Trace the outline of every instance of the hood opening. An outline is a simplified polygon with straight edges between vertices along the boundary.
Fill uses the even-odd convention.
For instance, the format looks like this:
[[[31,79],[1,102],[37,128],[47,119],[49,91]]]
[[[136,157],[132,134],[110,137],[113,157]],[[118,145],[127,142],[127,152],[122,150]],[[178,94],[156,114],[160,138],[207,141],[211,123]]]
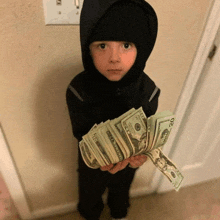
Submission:
[[[86,72],[93,75],[98,82],[101,82],[115,84],[129,84],[136,80],[144,70],[146,62],[152,51],[156,41],[158,25],[155,11],[148,3],[143,0],[101,0],[84,0],[83,8],[81,13],[80,26],[81,47],[83,64]],[[102,41],[125,41],[135,43],[137,50],[137,55],[135,63],[124,77],[119,82],[109,82],[104,76],[98,72],[93,63],[89,48],[90,43],[97,40]]]

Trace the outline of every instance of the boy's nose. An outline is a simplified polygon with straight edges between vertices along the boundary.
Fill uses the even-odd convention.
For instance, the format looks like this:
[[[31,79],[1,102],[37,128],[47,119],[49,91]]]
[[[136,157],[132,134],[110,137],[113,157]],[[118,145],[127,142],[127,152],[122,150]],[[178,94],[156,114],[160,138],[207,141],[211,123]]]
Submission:
[[[110,52],[110,55],[109,60],[111,63],[120,62],[121,57],[120,59],[120,53],[118,49],[112,48]]]

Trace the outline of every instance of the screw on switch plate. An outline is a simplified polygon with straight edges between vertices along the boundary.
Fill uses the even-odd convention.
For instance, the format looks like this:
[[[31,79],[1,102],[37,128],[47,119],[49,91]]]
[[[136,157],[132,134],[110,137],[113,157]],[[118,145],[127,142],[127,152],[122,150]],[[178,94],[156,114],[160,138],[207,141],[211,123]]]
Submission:
[[[208,57],[211,61],[212,59],[215,55],[217,50],[217,46],[214,44],[212,47],[212,48],[208,56]]]
[[[62,5],[62,0],[56,0],[56,5]]]
[[[80,0],[75,0],[75,4],[77,9],[79,9],[80,8],[79,1]]]

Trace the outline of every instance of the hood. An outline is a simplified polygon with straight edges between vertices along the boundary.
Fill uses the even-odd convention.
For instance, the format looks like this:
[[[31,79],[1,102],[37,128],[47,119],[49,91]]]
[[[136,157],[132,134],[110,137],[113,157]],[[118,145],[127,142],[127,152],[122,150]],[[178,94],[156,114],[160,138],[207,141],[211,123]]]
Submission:
[[[141,54],[141,57],[136,56],[139,62],[141,59],[141,65],[139,65],[138,72],[142,73],[146,62],[152,51],[156,41],[158,27],[158,23],[156,14],[153,8],[144,0],[84,0],[83,7],[81,12],[80,21],[80,34],[81,48],[83,65],[86,72],[91,70],[91,59],[89,51],[89,41],[92,31],[95,27],[99,20],[103,17],[110,7],[119,2],[131,1],[139,5],[145,12],[147,17],[146,21],[144,21],[149,28],[149,36],[146,40],[147,48],[147,52]],[[130,75],[123,77],[125,81],[133,81],[134,79],[134,69],[132,69]],[[137,66],[134,65],[135,70],[137,73]],[[138,74],[135,75],[136,79]],[[132,76],[133,78],[129,77]]]

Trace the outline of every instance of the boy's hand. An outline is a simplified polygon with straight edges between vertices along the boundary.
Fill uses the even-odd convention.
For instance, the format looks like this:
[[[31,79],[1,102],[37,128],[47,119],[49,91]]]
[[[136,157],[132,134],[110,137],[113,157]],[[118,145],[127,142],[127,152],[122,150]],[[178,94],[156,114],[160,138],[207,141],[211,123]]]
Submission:
[[[136,168],[141,166],[146,162],[147,158],[147,156],[143,155],[136,155],[138,156],[133,156],[128,159],[130,159],[129,161],[130,165],[132,168]]]
[[[100,168],[103,171],[107,171],[111,173],[112,174],[114,174],[123,169],[128,165],[129,162],[132,168],[136,168],[143,165],[146,161],[147,160],[147,156],[143,155],[136,155],[138,156],[133,156],[122,161],[117,163],[117,164],[113,165],[115,164],[109,164],[111,165],[104,166]]]
[[[103,171],[107,171],[111,173],[112,174],[114,174],[123,169],[127,166],[130,161],[130,158],[124,160],[120,162],[119,162],[116,164],[112,164],[105,166],[100,167],[101,170]]]

